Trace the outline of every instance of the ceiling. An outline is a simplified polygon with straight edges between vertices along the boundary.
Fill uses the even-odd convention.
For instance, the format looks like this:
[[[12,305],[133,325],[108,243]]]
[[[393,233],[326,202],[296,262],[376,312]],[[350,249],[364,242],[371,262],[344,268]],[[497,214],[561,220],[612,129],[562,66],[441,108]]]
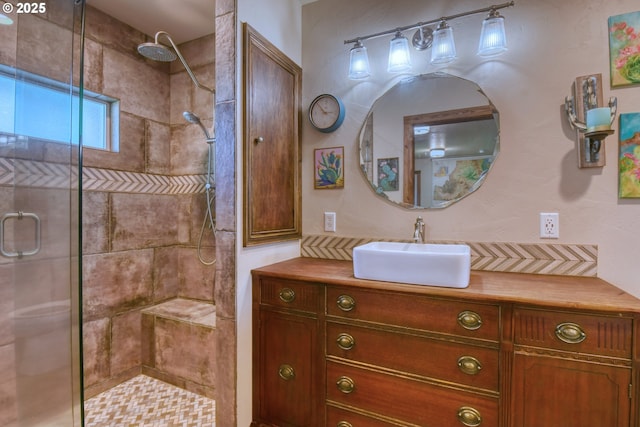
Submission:
[[[210,34],[214,31],[215,0],[86,0],[88,4],[153,37],[157,31],[162,30],[168,32],[176,43],[183,43]],[[297,0],[303,5],[316,0]]]
[[[195,39],[214,32],[215,0],[91,0],[86,0],[88,4],[153,37],[157,31],[162,30],[168,32],[177,44]]]

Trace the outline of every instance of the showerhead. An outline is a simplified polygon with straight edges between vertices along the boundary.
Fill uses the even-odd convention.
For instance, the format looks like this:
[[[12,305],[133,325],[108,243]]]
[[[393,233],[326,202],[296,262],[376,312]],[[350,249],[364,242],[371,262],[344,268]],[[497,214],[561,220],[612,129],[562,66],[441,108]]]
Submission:
[[[215,138],[210,137],[210,136],[207,130],[202,123],[199,117],[193,113],[189,111],[184,111],[183,114],[183,118],[190,123],[199,125],[205,134],[207,143],[210,143],[215,142]]]
[[[145,57],[154,61],[169,62],[173,61],[177,59],[177,55],[168,47],[164,45],[157,43],[148,42],[140,44],[137,49],[140,54]]]
[[[152,60],[166,62],[170,62],[178,58],[179,58],[185,69],[194,83],[198,88],[206,90],[212,93],[216,92],[212,89],[199,83],[199,82],[189,66],[181,54],[178,48],[168,33],[164,31],[159,31],[155,34],[155,38],[153,43],[150,42],[139,44],[137,49],[140,54],[145,57]],[[158,42],[159,36],[164,36],[169,41],[171,48]]]

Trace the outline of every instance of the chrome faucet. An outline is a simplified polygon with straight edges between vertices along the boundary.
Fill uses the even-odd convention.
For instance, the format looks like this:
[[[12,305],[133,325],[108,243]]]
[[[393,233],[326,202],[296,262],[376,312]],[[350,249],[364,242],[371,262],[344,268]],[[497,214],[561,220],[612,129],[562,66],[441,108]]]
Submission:
[[[416,243],[425,243],[425,224],[421,216],[418,216],[414,225],[414,229],[413,240]]]

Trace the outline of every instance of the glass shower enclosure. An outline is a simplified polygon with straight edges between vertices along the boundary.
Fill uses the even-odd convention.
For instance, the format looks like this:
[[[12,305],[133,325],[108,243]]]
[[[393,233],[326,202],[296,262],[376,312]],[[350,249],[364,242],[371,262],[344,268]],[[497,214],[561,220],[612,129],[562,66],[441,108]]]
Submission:
[[[0,149],[0,426],[38,426],[57,427],[82,426],[82,383],[80,313],[80,251],[81,119],[82,75],[81,71],[84,0],[47,0],[36,4],[0,1]]]

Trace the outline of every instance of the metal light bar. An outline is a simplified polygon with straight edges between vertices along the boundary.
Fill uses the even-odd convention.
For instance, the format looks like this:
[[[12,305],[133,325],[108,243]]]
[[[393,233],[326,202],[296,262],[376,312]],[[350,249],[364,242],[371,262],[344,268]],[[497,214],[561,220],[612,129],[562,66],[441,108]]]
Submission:
[[[356,42],[388,35],[395,34],[399,31],[401,32],[417,28],[423,27],[430,24],[434,24],[443,21],[450,21],[457,18],[480,13],[484,13],[505,8],[510,7],[515,5],[515,1],[508,2],[483,8],[439,18],[406,26],[393,28],[393,29],[354,38],[349,40],[345,40],[343,44],[351,44]]]

